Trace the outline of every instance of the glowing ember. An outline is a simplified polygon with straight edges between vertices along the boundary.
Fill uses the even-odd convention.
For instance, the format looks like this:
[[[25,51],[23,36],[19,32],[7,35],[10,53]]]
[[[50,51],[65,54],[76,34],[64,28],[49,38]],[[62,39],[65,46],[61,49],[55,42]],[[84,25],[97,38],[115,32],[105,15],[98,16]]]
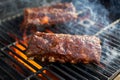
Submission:
[[[44,24],[48,24],[49,20],[49,17],[45,16],[45,18],[44,16],[40,23]]]
[[[29,60],[26,55],[17,49],[12,47],[13,50],[24,59],[26,60],[37,68],[40,69],[43,67],[41,66],[34,61],[33,60]],[[21,63],[33,72],[36,72],[36,70],[34,69],[22,60],[10,52],[10,55],[14,57],[17,61]],[[26,49],[17,42],[16,45],[19,49],[24,50]],[[26,44],[27,43],[23,44],[26,45]]]
[[[30,63],[36,67],[36,68],[41,69],[43,67],[38,64],[33,60],[28,59],[26,55],[24,53],[17,49],[13,47],[11,47],[16,53],[17,54]],[[9,52],[10,55],[14,57],[17,61],[21,63],[33,72],[36,72],[36,70],[22,60],[11,52]],[[28,43],[28,38],[26,37],[27,35],[26,36],[25,31],[23,35],[23,40],[20,40],[21,43],[27,47],[28,46],[27,41]],[[18,41],[18,38],[15,37],[16,42],[15,46],[22,50],[23,51],[27,49],[21,45]]]
[[[52,30],[46,29],[45,32],[50,33],[55,33],[51,31]]]
[[[16,48],[12,46],[11,49],[15,51],[14,52],[20,56],[31,64],[35,66],[37,69],[41,69],[43,67],[41,66],[34,61],[35,60],[29,59],[28,58],[24,53],[19,50],[26,51],[25,50],[27,49],[23,46],[24,44],[27,48],[28,46],[28,41],[29,39],[26,34],[26,30],[23,34],[23,40],[19,40],[15,35],[9,33],[9,35],[13,38],[15,38],[16,42],[15,46],[19,48],[21,50],[16,49],[18,48]],[[30,70],[35,73],[36,72],[38,72],[36,70],[26,63],[21,59],[15,55],[11,52],[8,53],[19,62],[29,69]],[[55,80],[58,80],[58,78],[54,75],[48,71],[47,70],[43,70],[42,73],[45,74]],[[43,74],[38,74],[38,78],[39,76],[42,80],[46,80],[47,79],[43,76],[41,75]],[[51,30],[47,29],[44,31],[48,33],[53,33]],[[23,45],[19,44],[22,43]]]

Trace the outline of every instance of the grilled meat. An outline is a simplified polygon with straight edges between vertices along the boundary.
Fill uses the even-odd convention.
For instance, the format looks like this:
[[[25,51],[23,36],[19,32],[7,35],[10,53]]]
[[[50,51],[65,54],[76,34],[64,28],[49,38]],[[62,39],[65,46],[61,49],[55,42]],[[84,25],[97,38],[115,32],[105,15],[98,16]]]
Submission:
[[[88,36],[86,35],[82,36],[78,35],[62,34],[45,33],[40,32],[36,32],[31,38],[29,44],[29,46],[27,52],[27,56],[30,58],[36,57],[41,61],[55,62],[57,61],[63,63],[67,62],[74,63],[82,62],[83,63],[98,63],[100,62],[101,50],[100,39],[94,36]]]
[[[59,3],[54,5],[41,7],[35,8],[26,8],[24,11],[24,20],[22,25],[23,27],[23,29],[28,28],[28,26],[37,26],[42,25],[40,26],[44,25],[45,27],[45,25],[49,26],[57,24],[66,22],[72,20],[76,19],[77,17],[76,11],[75,8],[72,3]]]

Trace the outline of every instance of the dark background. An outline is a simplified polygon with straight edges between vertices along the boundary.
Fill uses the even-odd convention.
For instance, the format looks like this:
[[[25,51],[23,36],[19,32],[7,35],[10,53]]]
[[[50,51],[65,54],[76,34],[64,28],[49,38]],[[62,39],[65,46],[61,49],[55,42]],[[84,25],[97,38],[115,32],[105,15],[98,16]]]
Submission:
[[[58,2],[62,1],[63,3],[63,0],[5,0],[0,0],[0,18],[1,20],[8,17],[15,15],[19,13],[20,13],[24,12],[22,10],[27,7],[31,7],[40,6],[51,3],[52,2]],[[120,0],[100,0],[101,4],[103,4],[106,8],[107,9],[108,9],[110,14],[109,15],[112,20],[116,20],[116,19],[120,18]],[[64,0],[65,1],[75,1],[73,0]],[[98,1],[96,0],[89,0],[92,1]]]

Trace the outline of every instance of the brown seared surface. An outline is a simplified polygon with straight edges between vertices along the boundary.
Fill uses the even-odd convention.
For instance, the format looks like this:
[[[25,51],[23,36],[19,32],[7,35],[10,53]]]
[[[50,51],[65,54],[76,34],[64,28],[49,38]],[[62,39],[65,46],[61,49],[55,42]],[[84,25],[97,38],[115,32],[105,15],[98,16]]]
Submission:
[[[61,34],[45,33],[40,32],[36,32],[31,38],[29,45],[29,47],[27,51],[27,56],[30,57],[38,57],[40,61],[45,61],[54,62],[58,61],[63,63],[67,62],[74,63],[82,62],[83,63],[98,63],[100,62],[101,50],[100,39],[94,36],[89,36],[85,35],[83,36],[77,35]]]
[[[77,18],[77,14],[75,8],[72,3],[57,3],[57,4],[49,6],[40,7],[34,8],[26,8],[24,11],[24,18],[23,25],[21,25],[25,27],[23,28],[28,28],[29,25],[54,25],[59,23],[63,23],[68,21],[73,20]]]

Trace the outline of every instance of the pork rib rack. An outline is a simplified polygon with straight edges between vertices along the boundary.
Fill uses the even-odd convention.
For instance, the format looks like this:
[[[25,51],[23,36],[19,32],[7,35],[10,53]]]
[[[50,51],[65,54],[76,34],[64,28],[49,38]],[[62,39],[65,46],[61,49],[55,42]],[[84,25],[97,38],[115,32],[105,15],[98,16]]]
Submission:
[[[46,6],[34,8],[28,8],[24,9],[24,20],[22,24],[23,28],[22,26],[23,29],[27,28],[32,25],[33,26],[41,26],[39,25],[44,26],[50,26],[58,24],[67,22],[73,20],[77,18],[77,15],[76,10],[73,4],[71,3],[58,3],[50,6]]]
[[[30,58],[31,57],[36,57],[41,61],[55,62],[57,61],[63,63],[69,62],[72,63],[76,63],[80,62],[85,63],[98,63],[100,62],[101,50],[100,39],[94,36],[90,36],[84,35],[82,36],[78,35],[62,34],[45,33],[41,32],[37,32],[30,38],[29,45],[27,52],[27,56]]]

